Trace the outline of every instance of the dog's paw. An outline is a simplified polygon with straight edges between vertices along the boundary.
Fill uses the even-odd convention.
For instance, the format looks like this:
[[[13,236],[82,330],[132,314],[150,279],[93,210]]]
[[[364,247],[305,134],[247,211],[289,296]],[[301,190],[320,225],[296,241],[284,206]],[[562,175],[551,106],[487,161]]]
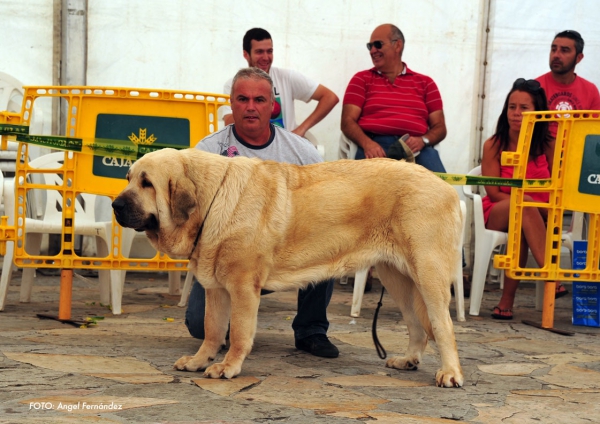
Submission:
[[[174,369],[182,371],[186,370],[185,367],[185,366],[192,358],[192,356],[183,356],[175,362],[174,367]]]
[[[391,368],[414,371],[418,369],[418,364],[419,366],[420,360],[415,357],[411,358],[405,357],[401,357],[397,356],[399,357],[394,357],[389,359],[386,363],[386,367]]]
[[[436,372],[436,385],[439,387],[462,387],[464,383],[464,378],[461,370],[455,371],[445,371],[441,369]]]
[[[174,369],[182,371],[189,371],[194,372],[204,370],[208,365],[207,361],[202,360],[193,356],[184,356],[177,360],[174,365]]]
[[[216,379],[217,378],[221,378],[230,379],[238,375],[241,371],[241,367],[236,367],[222,363],[217,363],[212,365],[205,370],[204,375],[207,377]]]

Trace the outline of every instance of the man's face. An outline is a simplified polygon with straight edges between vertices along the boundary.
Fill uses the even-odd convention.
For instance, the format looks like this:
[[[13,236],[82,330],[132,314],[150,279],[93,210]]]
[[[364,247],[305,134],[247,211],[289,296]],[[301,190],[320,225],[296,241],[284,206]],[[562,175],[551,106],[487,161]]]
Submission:
[[[392,41],[390,37],[391,33],[389,26],[380,26],[375,29],[371,35],[370,42],[372,44],[377,41],[382,42],[382,46],[379,50],[374,46],[371,47],[370,54],[374,66],[381,72],[394,67],[401,62],[401,54],[403,47],[403,42],[399,40]]]
[[[236,81],[232,89],[231,106],[236,129],[243,137],[246,135],[255,135],[267,130],[269,126],[273,105],[271,86],[266,80],[261,79],[241,78]]]
[[[561,38],[555,38],[552,43],[549,61],[550,68],[553,73],[561,75],[573,71],[576,65],[583,57],[582,52],[578,55],[576,54],[575,41],[571,39],[559,37]]]
[[[273,45],[271,39],[265,39],[260,41],[251,40],[251,46],[250,53],[244,51],[243,54],[248,63],[249,67],[257,67],[268,73],[273,61]]]

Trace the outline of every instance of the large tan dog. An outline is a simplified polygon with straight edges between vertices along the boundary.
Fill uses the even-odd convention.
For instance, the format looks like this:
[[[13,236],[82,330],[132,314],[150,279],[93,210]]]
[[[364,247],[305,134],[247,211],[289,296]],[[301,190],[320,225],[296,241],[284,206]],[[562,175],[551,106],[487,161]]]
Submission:
[[[190,268],[206,289],[205,339],[195,357],[184,356],[175,363],[175,369],[193,371],[205,369],[205,376],[231,378],[239,374],[244,360],[251,350],[256,330],[261,287],[271,290],[294,289],[332,277],[338,277],[375,264],[382,283],[400,307],[408,328],[410,339],[406,356],[389,359],[386,366],[400,369],[417,369],[429,338],[437,342],[443,365],[436,375],[437,385],[445,387],[462,386],[463,381],[449,309],[450,288],[460,256],[461,211],[455,189],[421,166],[388,159],[354,161],[344,160],[305,166],[298,166],[242,157],[228,158],[192,149],[180,151],[165,149],[145,155],[133,165],[128,172],[129,184],[112,204],[118,221],[123,226],[145,231],[154,247],[174,258],[190,258]],[[224,344],[230,319],[230,348],[221,363],[210,364]]]

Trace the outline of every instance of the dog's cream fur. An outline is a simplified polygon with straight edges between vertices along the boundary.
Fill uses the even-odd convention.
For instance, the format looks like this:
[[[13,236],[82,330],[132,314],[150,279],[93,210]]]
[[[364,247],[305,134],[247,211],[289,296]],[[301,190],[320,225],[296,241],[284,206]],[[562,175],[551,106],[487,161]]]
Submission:
[[[205,369],[206,376],[231,378],[239,374],[244,360],[251,350],[255,334],[261,288],[276,290],[303,287],[310,283],[341,276],[375,265],[382,283],[400,307],[408,328],[410,339],[406,355],[389,359],[386,366],[400,369],[416,369],[429,338],[437,342],[443,365],[436,375],[437,385],[447,387],[462,386],[463,381],[449,309],[450,289],[460,254],[461,215],[458,196],[452,187],[421,166],[388,159],[354,161],[344,160],[305,166],[299,166],[239,157],[232,159],[192,149],[181,151],[164,149],[145,155],[132,166],[128,174],[129,183],[113,204],[118,222],[123,226],[145,230],[154,247],[170,256],[190,259],[190,268],[206,289],[205,340],[194,357],[184,356],[175,363],[176,369],[194,371]],[[231,346],[222,363],[211,363],[224,343],[229,321]],[[204,221],[198,244],[193,245]]]

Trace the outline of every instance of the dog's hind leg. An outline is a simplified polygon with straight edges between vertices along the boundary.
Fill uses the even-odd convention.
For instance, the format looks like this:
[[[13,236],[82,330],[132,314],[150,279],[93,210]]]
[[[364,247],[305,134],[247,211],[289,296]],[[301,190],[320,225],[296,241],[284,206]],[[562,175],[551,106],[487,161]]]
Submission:
[[[231,304],[229,293],[224,289],[216,288],[206,289],[205,320],[204,324],[205,328],[205,338],[198,352],[193,356],[185,356],[181,358],[175,363],[174,368],[179,370],[196,371],[206,369],[214,359],[221,348],[226,342],[226,335],[229,323]]]
[[[238,280],[239,284],[232,283],[230,290],[232,312],[230,326],[230,348],[222,362],[211,365],[205,371],[205,376],[212,378],[233,378],[241,372],[243,362],[251,351],[256,331],[258,310],[260,301],[260,283],[255,283],[245,284]]]
[[[428,341],[427,334],[419,317],[423,314],[425,306],[419,293],[415,285],[410,277],[402,273],[394,267],[383,263],[376,266],[378,275],[383,285],[399,307],[406,323],[409,335],[409,344],[405,356],[399,356],[388,359],[386,367],[407,370],[417,370]]]
[[[455,259],[450,257],[446,262],[442,261],[443,252],[436,253],[429,250],[427,259],[419,263],[416,280],[416,284],[426,308],[426,313],[431,323],[430,330],[439,350],[442,365],[436,374],[436,384],[441,387],[462,387],[464,379],[458,355],[452,320],[450,315],[449,306],[451,297],[450,286],[454,273]]]

